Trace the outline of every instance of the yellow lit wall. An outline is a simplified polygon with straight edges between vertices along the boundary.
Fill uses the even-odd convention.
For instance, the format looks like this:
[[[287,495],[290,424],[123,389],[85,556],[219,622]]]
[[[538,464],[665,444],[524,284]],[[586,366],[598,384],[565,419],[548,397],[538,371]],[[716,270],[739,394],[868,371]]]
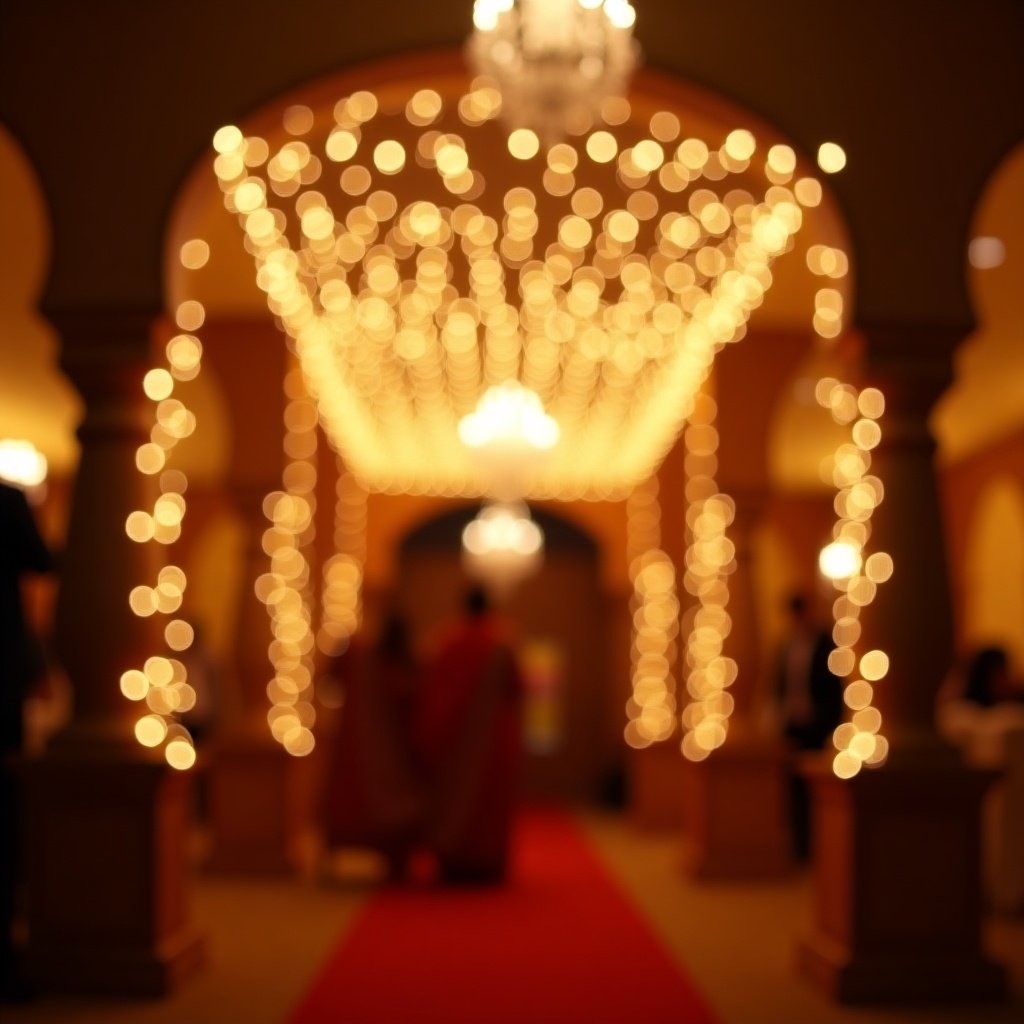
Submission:
[[[0,437],[30,440],[47,458],[51,474],[62,476],[72,471],[79,455],[73,431],[80,414],[80,402],[74,390],[57,369],[57,341],[55,333],[36,308],[50,258],[50,231],[44,197],[29,162],[14,140],[0,124],[0,219],[4,244],[0,248]]]

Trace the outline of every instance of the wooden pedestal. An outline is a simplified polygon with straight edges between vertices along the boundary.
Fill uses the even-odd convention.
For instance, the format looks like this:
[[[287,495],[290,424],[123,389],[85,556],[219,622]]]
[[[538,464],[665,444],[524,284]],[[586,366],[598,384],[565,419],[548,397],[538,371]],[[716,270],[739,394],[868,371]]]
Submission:
[[[1005,982],[1002,968],[987,958],[981,948],[981,876],[979,862],[979,807],[989,776],[962,768],[955,759],[936,755],[906,763],[894,759],[878,770],[865,770],[850,781],[839,780],[824,764],[808,771],[812,787],[814,834],[814,927],[800,949],[800,968],[806,976],[841,1002],[994,998],[1002,994]]]
[[[684,824],[683,779],[685,762],[675,738],[644,749],[630,751],[628,788],[630,820],[639,827],[646,829],[680,829]]]
[[[186,853],[191,807],[191,778],[148,756],[150,752],[135,745],[111,746],[54,747],[43,760],[28,766],[29,943],[26,966],[41,990],[122,995],[162,995],[173,989],[203,962],[202,936],[189,924]]]
[[[212,746],[207,774],[210,853],[205,865],[212,871],[250,873],[290,873],[302,865],[301,842],[304,816],[301,809],[310,801],[300,799],[305,765],[302,759],[292,758],[269,734],[263,722],[261,728],[231,733],[217,739]]]
[[[693,876],[703,879],[735,879],[779,877],[792,868],[788,830],[788,763],[786,751],[778,744],[749,735],[736,735],[702,762],[686,763],[684,782],[686,817],[685,867]]]

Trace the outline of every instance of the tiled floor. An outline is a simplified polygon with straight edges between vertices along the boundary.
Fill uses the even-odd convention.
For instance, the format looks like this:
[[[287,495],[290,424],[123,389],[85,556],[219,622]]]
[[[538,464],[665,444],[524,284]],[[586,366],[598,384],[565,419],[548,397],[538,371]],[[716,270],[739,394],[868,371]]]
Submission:
[[[987,937],[994,954],[1012,969],[1014,993],[1012,1001],[994,1006],[848,1009],[834,1006],[800,980],[794,968],[796,944],[808,921],[808,888],[805,876],[768,884],[693,884],[679,871],[679,837],[640,833],[615,817],[585,816],[583,824],[600,857],[726,1024],[996,1024],[1020,1024],[1024,1019],[1024,919],[990,924]],[[47,998],[19,1008],[2,1007],[0,1019],[11,1024],[280,1024],[301,995],[320,962],[371,890],[362,885],[326,884],[297,880],[228,880],[199,877],[194,890],[195,918],[208,936],[207,968],[167,1001],[58,1000]]]

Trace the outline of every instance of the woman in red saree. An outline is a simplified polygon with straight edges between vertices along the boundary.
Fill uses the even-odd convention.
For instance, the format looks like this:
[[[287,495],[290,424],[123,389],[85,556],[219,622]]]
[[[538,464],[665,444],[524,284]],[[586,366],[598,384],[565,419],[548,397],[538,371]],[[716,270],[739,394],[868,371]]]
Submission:
[[[442,880],[460,882],[498,882],[506,875],[511,831],[521,757],[521,678],[503,622],[490,612],[484,591],[475,589],[466,597],[466,616],[444,638],[428,672],[417,710],[413,733],[418,765],[429,789],[428,818],[425,831],[426,843],[438,860]]]
[[[410,734],[412,711],[419,679],[403,619],[391,615],[372,649],[355,637],[344,652],[333,659],[329,672],[340,688],[344,699],[339,726],[328,756],[324,809],[325,840],[328,847],[353,846],[377,850],[387,858],[393,875],[401,872],[407,853],[421,826],[423,798],[413,771]]]

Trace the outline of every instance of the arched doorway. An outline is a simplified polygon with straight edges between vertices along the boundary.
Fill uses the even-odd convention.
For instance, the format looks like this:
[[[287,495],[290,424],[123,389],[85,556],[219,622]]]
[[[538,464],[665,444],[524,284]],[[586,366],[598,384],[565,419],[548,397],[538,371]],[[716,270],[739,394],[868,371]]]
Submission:
[[[521,583],[501,603],[502,611],[514,622],[517,650],[526,685],[524,713],[525,787],[531,797],[594,801],[613,763],[615,752],[607,749],[607,731],[602,728],[610,709],[608,605],[599,580],[598,546],[586,533],[548,508],[536,507],[531,514],[546,536],[543,563],[538,572]],[[407,614],[423,649],[429,649],[431,638],[458,614],[468,580],[461,562],[461,532],[477,512],[478,506],[464,505],[423,522],[405,536],[400,545],[396,601]]]
[[[172,259],[167,265],[167,295],[174,302],[187,297],[201,300],[208,314],[204,327],[208,348],[216,346],[221,323],[267,323],[263,297],[254,285],[251,267],[207,167],[198,167],[180,196],[168,237],[168,252],[174,254],[190,237],[202,237],[212,245],[208,271],[190,281]],[[281,122],[315,119],[330,110],[339,96],[368,87],[376,88],[380,105],[395,107],[415,89],[432,88],[446,92],[465,87],[465,74],[456,55],[432,55],[401,63],[385,62],[349,71],[286,96],[244,122],[245,131],[258,132],[273,140],[286,138],[290,129]],[[764,145],[781,139],[777,132],[694,86],[647,71],[639,77],[632,94],[634,117],[642,124],[661,106],[679,111],[688,133],[721,139],[739,123],[753,127]],[[816,307],[820,282],[808,274],[800,259],[781,260],[774,272],[772,287],[748,325],[748,333],[767,337],[788,331],[798,347],[811,345],[807,314]],[[845,244],[846,231],[826,190],[817,205],[807,211],[800,244],[832,247]],[[744,458],[730,481],[745,489],[764,490],[770,483],[761,421],[748,427],[748,443],[731,446],[737,451],[755,451],[754,459]],[[684,476],[679,474],[681,457],[662,483],[662,492],[674,518],[666,524],[673,536],[674,556],[681,563],[684,546],[681,542]],[[391,557],[369,544],[366,580],[379,591],[387,588],[395,568]],[[420,496],[399,493],[372,497],[369,504],[423,502]],[[318,491],[318,506],[330,507],[332,486],[329,474]],[[849,276],[828,283],[833,294],[849,296]],[[624,593],[628,587],[626,564],[611,568]],[[249,391],[273,392],[274,381],[252,382]],[[721,399],[742,406],[745,399],[723,387]],[[369,571],[377,559],[379,572]]]

